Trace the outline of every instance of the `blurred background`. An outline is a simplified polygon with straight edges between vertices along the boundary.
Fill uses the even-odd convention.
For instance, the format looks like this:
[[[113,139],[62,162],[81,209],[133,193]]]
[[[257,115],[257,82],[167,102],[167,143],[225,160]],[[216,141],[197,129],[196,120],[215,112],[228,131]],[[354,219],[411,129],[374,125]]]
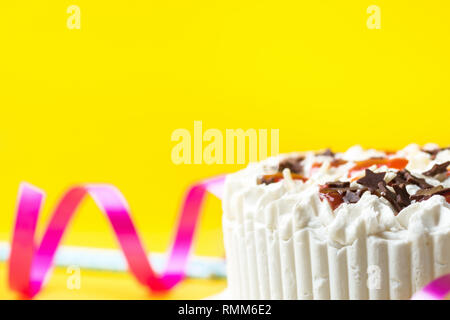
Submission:
[[[354,144],[385,149],[400,148],[412,142],[449,145],[450,90],[449,2],[445,1],[269,1],[201,0],[145,1],[42,1],[4,1],[0,3],[0,30],[2,45],[0,64],[0,241],[10,241],[19,182],[27,181],[45,190],[47,197],[40,223],[41,230],[58,198],[72,184],[90,182],[112,183],[120,189],[130,204],[135,222],[147,248],[152,252],[165,252],[170,243],[178,209],[186,188],[195,181],[218,174],[236,171],[245,165],[173,164],[170,153],[177,142],[170,141],[173,130],[185,128],[192,132],[195,119],[202,121],[203,129],[279,129],[280,152],[327,148],[343,150]],[[81,290],[69,291],[65,287],[66,272],[57,268],[40,298],[154,298],[127,273],[83,271]],[[117,248],[110,226],[91,200],[86,200],[76,216],[64,242],[68,245]],[[208,197],[195,248],[195,254],[223,257],[220,200]],[[221,291],[226,285],[224,280],[199,280],[189,279],[165,298],[201,298]],[[7,287],[6,266],[0,262],[0,298],[15,298]],[[80,10],[80,29],[68,29],[69,5],[77,5]],[[373,4],[379,8],[379,29],[370,29],[366,22],[372,16],[366,9]]]

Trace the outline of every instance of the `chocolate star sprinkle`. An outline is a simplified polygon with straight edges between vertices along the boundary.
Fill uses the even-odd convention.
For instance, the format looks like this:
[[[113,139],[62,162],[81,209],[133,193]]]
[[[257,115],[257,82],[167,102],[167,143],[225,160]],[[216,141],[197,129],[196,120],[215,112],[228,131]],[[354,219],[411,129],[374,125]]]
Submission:
[[[365,176],[356,181],[357,183],[367,187],[372,190],[374,190],[378,189],[378,185],[380,182],[384,182],[384,178],[386,174],[386,172],[379,173],[375,173],[369,169],[365,169]]]
[[[360,187],[350,187],[350,183],[338,181],[326,183],[320,190],[321,199],[327,199],[333,210],[338,207],[341,203],[357,203],[364,192],[369,191],[376,196],[385,198],[391,205],[396,215],[404,208],[410,205],[412,200],[419,201],[427,200],[434,195],[441,195],[445,197],[450,204],[450,188],[444,188],[442,185],[434,187],[426,182],[425,179],[419,178],[411,174],[408,170],[404,169],[397,172],[394,178],[387,184],[384,179],[386,172],[374,173],[370,169],[366,169],[365,176],[357,181]],[[421,188],[415,195],[410,196],[405,187],[409,184],[414,184]],[[439,171],[443,169],[436,169]]]
[[[450,165],[450,161],[445,162],[440,164],[435,164],[431,169],[421,174],[428,176],[433,177],[439,174],[443,173],[447,171],[447,167]]]
[[[303,167],[302,162],[304,159],[305,158],[303,156],[292,158],[287,158],[279,162],[278,171],[281,172],[286,168],[290,168],[291,173],[301,174],[303,171]]]

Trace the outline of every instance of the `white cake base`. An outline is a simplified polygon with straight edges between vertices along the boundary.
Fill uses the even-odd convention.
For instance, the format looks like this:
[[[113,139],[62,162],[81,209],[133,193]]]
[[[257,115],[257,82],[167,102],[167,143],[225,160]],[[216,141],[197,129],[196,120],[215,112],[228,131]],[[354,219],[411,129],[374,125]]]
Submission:
[[[282,237],[279,232],[256,222],[248,221],[230,221],[224,219],[225,246],[227,253],[228,282],[230,295],[237,299],[277,299],[358,300],[409,299],[417,291],[432,280],[450,271],[450,232],[425,234],[414,239],[389,239],[372,236],[356,240],[352,245],[339,248],[317,237],[307,229],[297,230],[287,239]]]

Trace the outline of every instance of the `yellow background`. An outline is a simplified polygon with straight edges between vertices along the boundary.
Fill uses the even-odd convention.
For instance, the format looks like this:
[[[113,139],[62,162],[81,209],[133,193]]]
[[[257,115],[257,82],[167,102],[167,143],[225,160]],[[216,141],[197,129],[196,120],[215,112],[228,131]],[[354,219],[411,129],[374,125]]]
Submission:
[[[138,1],[2,1],[0,5],[1,50],[0,55],[0,240],[10,240],[17,191],[20,181],[27,181],[45,190],[48,195],[42,222],[64,189],[76,182],[108,182],[120,188],[132,208],[135,221],[147,247],[152,251],[164,251],[170,242],[171,232],[184,190],[193,181],[216,174],[235,171],[243,165],[174,165],[171,160],[171,133],[178,128],[193,130],[193,120],[203,120],[203,129],[280,128],[280,152],[332,147],[340,151],[354,144],[389,149],[401,147],[411,142],[449,144],[450,25],[448,1],[214,1],[210,0]],[[41,298],[153,298],[127,274],[84,272],[82,289],[76,293],[66,291],[64,270],[57,270]],[[76,217],[64,243],[73,245],[115,247],[116,243],[103,216],[89,199]],[[208,200],[195,253],[207,255],[223,255],[220,226],[220,202],[212,197]],[[224,281],[189,280],[168,297],[197,298],[222,290]],[[81,8],[81,30],[68,30],[66,8],[73,3]],[[374,4],[381,8],[381,30],[369,30],[366,25],[368,6]],[[6,288],[5,264],[0,264],[0,297],[13,297]]]

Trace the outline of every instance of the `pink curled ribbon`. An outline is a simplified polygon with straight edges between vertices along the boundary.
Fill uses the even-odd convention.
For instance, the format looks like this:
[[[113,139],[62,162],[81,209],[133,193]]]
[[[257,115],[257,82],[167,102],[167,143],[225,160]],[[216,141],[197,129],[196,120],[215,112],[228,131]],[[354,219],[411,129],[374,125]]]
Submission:
[[[44,192],[26,183],[21,184],[19,191],[16,218],[9,260],[9,284],[11,289],[29,298],[34,297],[42,288],[50,274],[56,252],[66,229],[70,221],[82,200],[87,195],[91,196],[110,222],[127,262],[130,271],[141,284],[156,292],[161,292],[171,289],[184,278],[186,266],[205,195],[207,191],[221,198],[223,188],[224,176],[214,178],[203,181],[190,187],[184,200],[180,213],[174,241],[169,254],[169,258],[164,272],[160,275],[156,274],[149,262],[147,253],[143,246],[132,220],[127,202],[118,189],[111,185],[86,185],[76,186],[68,190],[61,199],[53,213],[40,243],[36,243],[35,235],[36,227],[44,196]]]
[[[440,277],[434,280],[427,285],[419,291],[415,293],[411,299],[414,300],[444,300],[450,293],[450,273]]]
[[[161,292],[171,289],[184,278],[187,261],[206,192],[210,192],[220,199],[222,197],[224,176],[214,178],[203,181],[190,187],[186,195],[180,212],[174,240],[165,271],[160,275],[155,273],[149,262],[148,257],[132,221],[129,208],[125,199],[118,189],[111,185],[85,185],[73,187],[66,192],[58,204],[52,216],[39,245],[35,241],[35,231],[44,196],[44,192],[26,183],[21,184],[19,191],[16,219],[9,260],[9,284],[11,288],[27,297],[34,297],[42,288],[50,274],[56,252],[66,229],[74,213],[85,196],[90,195],[109,220],[115,233],[131,272],[142,285],[149,287],[152,291]],[[412,300],[443,300],[450,292],[450,273],[433,281],[412,296]]]

